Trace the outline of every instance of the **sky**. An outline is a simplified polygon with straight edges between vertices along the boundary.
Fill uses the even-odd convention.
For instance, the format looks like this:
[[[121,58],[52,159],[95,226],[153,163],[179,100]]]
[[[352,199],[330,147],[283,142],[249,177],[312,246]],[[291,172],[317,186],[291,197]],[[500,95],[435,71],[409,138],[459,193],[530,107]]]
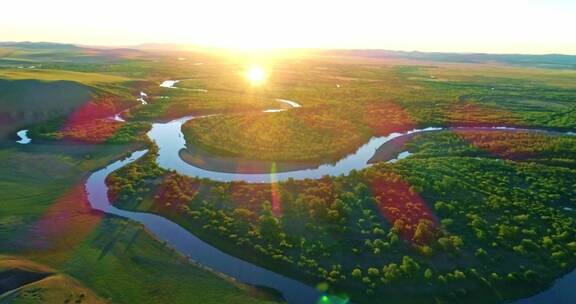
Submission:
[[[39,41],[62,42],[91,45],[127,46],[145,43],[171,43],[251,49],[256,48],[313,48],[378,49],[458,52],[523,53],[535,54],[550,53],[576,54],[576,0],[340,0],[256,0],[236,1],[214,0],[205,1],[185,0],[155,1],[115,0],[84,1],[71,0],[29,0],[25,1],[4,1],[0,6],[2,13],[0,20],[0,41]]]

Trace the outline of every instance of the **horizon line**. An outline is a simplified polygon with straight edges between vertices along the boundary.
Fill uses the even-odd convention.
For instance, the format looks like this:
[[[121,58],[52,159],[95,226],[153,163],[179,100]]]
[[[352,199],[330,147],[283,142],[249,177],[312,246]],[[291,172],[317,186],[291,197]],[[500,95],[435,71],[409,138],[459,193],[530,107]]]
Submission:
[[[188,43],[164,42],[145,42],[137,44],[126,45],[116,44],[88,44],[72,42],[51,41],[43,40],[0,40],[0,44],[10,43],[19,44],[27,43],[34,44],[46,44],[69,45],[84,48],[136,49],[143,48],[147,45],[170,46],[169,45],[187,48],[212,49],[247,52],[253,51],[257,52],[268,51],[293,50],[324,51],[383,51],[401,53],[417,53],[440,54],[478,55],[507,55],[530,56],[549,56],[553,55],[568,56],[576,56],[576,53],[547,52],[543,53],[497,52],[467,51],[431,51],[396,49],[391,49],[372,47],[359,48],[355,47],[348,48],[344,47],[333,48],[325,47],[259,47],[251,48],[233,47],[218,45],[207,45]],[[179,51],[190,51],[192,50],[181,50]]]

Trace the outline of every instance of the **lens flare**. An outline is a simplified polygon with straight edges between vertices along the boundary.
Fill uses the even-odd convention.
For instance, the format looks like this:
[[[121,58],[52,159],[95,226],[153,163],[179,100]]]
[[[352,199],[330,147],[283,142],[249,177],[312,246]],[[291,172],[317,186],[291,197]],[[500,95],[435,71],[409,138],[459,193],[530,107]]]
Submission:
[[[247,79],[249,80],[252,85],[259,85],[263,83],[266,79],[266,73],[264,69],[260,66],[252,66],[247,70],[246,75]]]
[[[274,215],[279,216],[281,213],[280,193],[279,191],[276,174],[276,164],[274,161],[271,166],[270,179],[271,190],[272,200],[272,210],[274,214]]]

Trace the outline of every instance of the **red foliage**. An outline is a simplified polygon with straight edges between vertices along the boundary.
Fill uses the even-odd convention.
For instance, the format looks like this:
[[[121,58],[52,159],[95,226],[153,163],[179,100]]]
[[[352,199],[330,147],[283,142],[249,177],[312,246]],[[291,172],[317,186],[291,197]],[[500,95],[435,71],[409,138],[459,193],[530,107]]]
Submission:
[[[98,143],[103,142],[112,137],[118,130],[122,125],[122,123],[118,122],[111,121],[103,119],[95,120],[88,123],[76,125],[67,125],[63,131],[63,135],[64,139],[71,141],[77,142]]]
[[[334,187],[332,179],[327,177],[322,178],[317,180],[313,180],[307,181],[299,191],[307,195],[316,197],[321,199],[331,204],[335,200],[335,196]]]
[[[415,241],[414,238],[417,227],[421,222],[428,222],[432,224],[432,228],[437,227],[437,220],[426,203],[413,188],[398,175],[391,173],[387,173],[383,175],[375,177],[371,182],[373,194],[378,204],[378,208],[384,218],[396,228],[403,239]]]
[[[267,201],[272,202],[272,189],[271,185],[267,184],[250,184],[237,182],[231,184],[229,193],[231,200],[237,204],[239,208],[242,208],[250,210],[254,212],[259,212],[262,206],[262,202]]]
[[[155,197],[154,196],[155,207],[159,209],[162,208],[167,207],[167,204],[176,211],[180,205],[186,204],[197,195],[201,185],[188,177],[179,175],[175,173],[171,173],[165,176],[161,184],[158,188]]]
[[[454,132],[471,145],[501,158],[520,160],[536,156],[544,151],[550,151],[558,153],[570,153],[572,146],[564,144],[561,138],[555,138],[542,134],[530,132],[506,130],[501,131],[463,130],[458,130]],[[551,156],[550,152],[547,152],[549,158]]]
[[[62,131],[64,139],[73,141],[90,142],[101,142],[105,141],[114,135],[117,130],[122,126],[122,123],[110,120],[109,117],[114,115],[117,111],[115,103],[112,99],[108,98],[107,99],[95,100],[89,102],[74,111],[69,117]]]
[[[407,112],[400,106],[391,102],[382,102],[384,103],[370,104],[366,109],[364,118],[367,125],[372,128],[374,133],[378,135],[387,135],[391,133],[415,129],[416,124],[408,112]]]
[[[476,127],[500,125],[511,126],[519,126],[523,125],[522,120],[514,115],[513,113],[504,109],[468,103],[464,104],[455,104],[449,112],[449,120],[452,124],[460,126],[467,126]]]

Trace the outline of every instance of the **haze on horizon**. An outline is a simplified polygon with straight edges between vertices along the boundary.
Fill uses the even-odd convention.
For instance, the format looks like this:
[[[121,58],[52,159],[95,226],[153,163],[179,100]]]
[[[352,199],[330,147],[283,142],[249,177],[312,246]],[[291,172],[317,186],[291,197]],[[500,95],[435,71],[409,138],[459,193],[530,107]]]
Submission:
[[[307,48],[378,49],[459,52],[513,53],[543,54],[548,53],[576,54],[576,42],[573,31],[576,14],[576,0],[520,0],[500,1],[494,0],[474,1],[440,0],[436,1],[416,0],[394,1],[348,0],[337,1],[316,0],[267,1],[263,0],[233,1],[217,0],[195,2],[180,0],[166,2],[120,1],[105,0],[88,2],[68,0],[11,1],[2,4],[3,16],[0,20],[0,41],[45,41],[93,45],[128,46],[146,43],[170,43],[250,49],[269,48]]]

